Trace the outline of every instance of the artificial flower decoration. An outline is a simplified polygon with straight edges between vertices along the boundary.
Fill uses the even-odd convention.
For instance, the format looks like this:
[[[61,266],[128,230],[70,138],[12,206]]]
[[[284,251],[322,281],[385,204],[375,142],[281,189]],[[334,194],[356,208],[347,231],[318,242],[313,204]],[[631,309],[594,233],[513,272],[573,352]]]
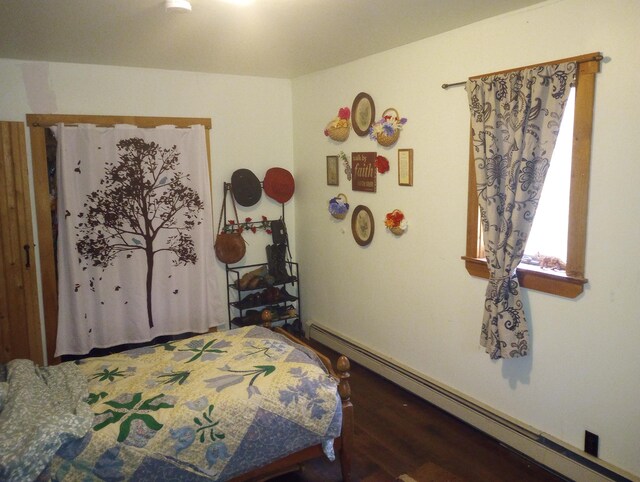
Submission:
[[[380,174],[383,174],[389,171],[390,168],[388,159],[382,156],[377,156],[374,164]]]
[[[394,109],[387,109],[383,114],[382,118],[371,126],[369,130],[369,137],[373,140],[377,140],[380,145],[389,146],[395,143],[398,139],[400,131],[406,123],[407,119],[399,116],[398,112]]]
[[[396,209],[391,212],[386,214],[384,224],[392,233],[397,235],[401,235],[405,232],[408,227],[408,223],[402,211]]]
[[[234,219],[229,219],[223,229],[223,231],[228,233],[233,232],[237,232],[241,233],[245,231],[250,231],[255,233],[259,230],[264,230],[268,234],[272,234],[271,225],[267,217],[263,215],[261,218],[261,221],[254,221],[249,217],[245,218],[245,223],[237,223]]]
[[[329,211],[332,216],[338,219],[344,219],[349,209],[349,204],[345,195],[340,193],[339,195],[329,200]]]
[[[347,158],[346,154],[342,151],[340,151],[339,156],[339,158],[343,161],[344,167],[344,171],[348,181],[351,181],[352,177],[352,170],[348,159]]]
[[[342,142],[347,139],[350,131],[350,110],[347,106],[339,109],[338,116],[328,123],[324,130],[324,134],[334,140]]]

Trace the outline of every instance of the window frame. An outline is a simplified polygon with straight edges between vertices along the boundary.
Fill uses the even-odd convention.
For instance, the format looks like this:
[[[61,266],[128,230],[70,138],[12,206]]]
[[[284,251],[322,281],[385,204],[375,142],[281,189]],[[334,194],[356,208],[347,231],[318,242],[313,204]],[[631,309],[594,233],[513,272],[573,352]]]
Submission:
[[[582,293],[588,280],[585,275],[586,241],[589,181],[595,88],[595,77],[598,72],[602,55],[598,52],[589,54],[471,77],[472,79],[551,64],[574,62],[578,64],[575,86],[575,109],[571,169],[566,271],[543,270],[537,267],[520,264],[516,270],[520,286],[568,298],[575,298]],[[473,137],[470,128],[466,250],[463,259],[468,273],[472,276],[488,279],[489,274],[481,238],[480,216],[477,197],[473,141]]]

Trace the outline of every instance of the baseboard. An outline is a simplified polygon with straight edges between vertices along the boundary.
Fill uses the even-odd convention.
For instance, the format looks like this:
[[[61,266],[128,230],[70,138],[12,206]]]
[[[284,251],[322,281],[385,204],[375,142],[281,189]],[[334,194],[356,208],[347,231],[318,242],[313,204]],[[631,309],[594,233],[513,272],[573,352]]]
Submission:
[[[640,481],[639,478],[562,442],[547,434],[542,433],[455,390],[427,377],[336,332],[312,320],[307,327],[309,337],[348,357],[352,360],[431,403],[498,440],[505,445],[566,478],[576,481]]]

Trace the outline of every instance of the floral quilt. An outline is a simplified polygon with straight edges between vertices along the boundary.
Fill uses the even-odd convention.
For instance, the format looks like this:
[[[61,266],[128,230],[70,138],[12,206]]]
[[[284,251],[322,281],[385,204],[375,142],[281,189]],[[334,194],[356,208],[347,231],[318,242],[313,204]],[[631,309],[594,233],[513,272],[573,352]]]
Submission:
[[[226,480],[306,447],[331,440],[340,434],[342,415],[336,383],[311,351],[261,327],[248,327],[224,332],[212,333],[80,362],[79,367],[89,381],[89,403],[95,415],[93,426],[85,436],[61,446],[47,470],[41,474],[41,480],[221,480]]]

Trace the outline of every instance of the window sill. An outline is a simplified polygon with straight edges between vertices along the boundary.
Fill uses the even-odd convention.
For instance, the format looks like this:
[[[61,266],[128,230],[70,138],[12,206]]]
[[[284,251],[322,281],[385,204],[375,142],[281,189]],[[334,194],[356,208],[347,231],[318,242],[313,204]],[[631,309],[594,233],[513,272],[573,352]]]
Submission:
[[[540,268],[532,266],[520,265],[517,269],[518,281],[523,288],[531,289],[569,298],[575,298],[583,292],[584,286],[589,280],[581,277],[569,276],[563,271],[554,271],[550,269],[544,270]],[[489,279],[489,273],[485,258],[474,258],[463,256],[462,258],[465,262],[465,266],[469,274],[473,276]]]

